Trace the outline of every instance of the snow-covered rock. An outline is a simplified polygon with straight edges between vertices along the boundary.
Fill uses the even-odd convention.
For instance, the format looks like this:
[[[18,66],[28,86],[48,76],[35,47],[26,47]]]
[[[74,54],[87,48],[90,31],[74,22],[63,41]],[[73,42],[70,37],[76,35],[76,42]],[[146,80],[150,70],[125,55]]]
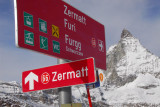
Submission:
[[[115,45],[111,46],[107,52],[107,71],[105,72],[106,76],[105,87],[102,87],[106,90],[104,93],[105,97],[103,97],[107,100],[107,104],[115,106],[120,106],[124,105],[129,106],[160,106],[160,76],[160,58],[154,55],[141,45],[140,41],[133,36],[128,30],[124,29],[122,32],[120,41]]]
[[[150,74],[146,73],[148,74],[139,74],[137,78],[132,82],[128,83],[121,87],[117,88],[113,89],[115,90],[110,90],[105,92],[105,99],[108,99],[108,103],[111,105],[122,104],[131,104],[129,103],[136,104],[144,104],[157,105],[155,104],[159,105],[160,103],[160,88],[159,83],[160,85],[160,80],[156,78]]]
[[[127,82],[130,82],[134,80],[137,75],[142,73],[143,74],[148,73],[158,78],[160,77],[160,58],[154,55],[141,45],[139,40],[134,37],[128,30],[125,29],[122,31],[121,38],[118,44],[116,45],[111,46],[107,52],[107,72],[105,72],[106,76],[107,77],[109,81],[107,82],[112,84],[116,82],[119,84],[114,84],[120,86],[126,84],[128,79],[129,81]],[[128,77],[132,78],[130,81]],[[120,81],[120,83],[117,82]],[[117,80],[114,79],[116,78]]]

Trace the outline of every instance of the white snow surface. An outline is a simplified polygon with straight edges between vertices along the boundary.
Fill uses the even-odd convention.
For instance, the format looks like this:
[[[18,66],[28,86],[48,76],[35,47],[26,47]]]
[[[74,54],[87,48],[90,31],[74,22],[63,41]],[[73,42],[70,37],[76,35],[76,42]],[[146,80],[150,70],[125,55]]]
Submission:
[[[160,85],[160,79],[156,78],[150,74],[146,73],[148,74],[139,74],[137,78],[132,82],[129,83],[121,87],[117,88],[109,89],[108,91],[104,90],[107,88],[104,86],[99,88],[93,89],[90,90],[90,94],[95,97],[95,100],[91,100],[94,102],[102,101],[102,98],[104,98],[109,105],[113,105],[113,106],[118,104],[122,104],[126,103],[127,104],[131,103],[134,104],[139,103],[160,104],[160,88],[159,83]],[[86,91],[85,87],[82,87],[80,88],[81,94],[79,92],[75,87],[73,90],[73,94],[75,98],[80,100],[80,102],[82,102],[80,98],[82,93],[86,93]],[[101,92],[105,95],[100,95],[100,93]],[[86,99],[82,98],[84,99],[82,100],[88,100]],[[144,88],[149,87],[146,89]]]
[[[160,79],[155,78],[155,77],[150,74],[139,74],[137,78],[132,82],[125,85],[119,88],[118,88],[108,91],[105,92],[105,98],[107,99],[108,103],[112,105],[116,104],[129,103],[144,103],[159,104],[160,102],[160,88],[159,83],[160,85]],[[142,88],[147,86],[151,86],[150,88],[146,89]],[[152,85],[156,85],[154,86],[152,88]]]

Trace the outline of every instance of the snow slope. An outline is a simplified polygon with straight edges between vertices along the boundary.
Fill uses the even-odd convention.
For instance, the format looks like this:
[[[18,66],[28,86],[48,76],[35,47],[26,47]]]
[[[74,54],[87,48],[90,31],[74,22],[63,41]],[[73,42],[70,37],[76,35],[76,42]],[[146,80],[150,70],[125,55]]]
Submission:
[[[105,99],[108,99],[108,103],[112,105],[116,104],[131,103],[145,103],[156,104],[160,104],[160,88],[159,83],[160,85],[160,80],[156,78],[150,74],[146,73],[148,74],[139,74],[137,78],[132,82],[124,85],[124,86],[117,88],[116,88],[113,90],[112,90],[105,92]]]

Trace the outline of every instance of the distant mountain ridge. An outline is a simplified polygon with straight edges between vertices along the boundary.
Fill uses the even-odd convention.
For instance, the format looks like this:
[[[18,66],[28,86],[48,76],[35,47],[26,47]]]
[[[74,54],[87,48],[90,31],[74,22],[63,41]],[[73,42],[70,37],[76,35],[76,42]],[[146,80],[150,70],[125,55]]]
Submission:
[[[58,100],[57,91],[56,89],[50,90],[39,91],[27,93],[23,93],[22,90],[22,88],[20,84],[14,81],[10,82],[2,82],[1,80],[0,85],[0,107],[46,107],[51,105],[55,107],[58,107],[58,103],[57,98]]]

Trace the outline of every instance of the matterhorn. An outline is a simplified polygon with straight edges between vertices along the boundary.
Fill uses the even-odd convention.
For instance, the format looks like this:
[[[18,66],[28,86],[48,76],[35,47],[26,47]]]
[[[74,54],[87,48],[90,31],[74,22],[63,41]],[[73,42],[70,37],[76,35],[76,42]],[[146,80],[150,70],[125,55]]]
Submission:
[[[108,51],[107,52],[107,58],[106,56],[107,62],[107,71],[104,71],[106,75],[105,88],[105,89],[109,89],[105,93],[105,97],[108,101],[108,103],[106,103],[110,105],[133,106],[160,106],[160,58],[156,56],[144,47],[141,45],[140,41],[131,34],[128,30],[124,29],[121,34],[121,36],[120,41],[116,44],[110,47]]]
[[[159,107],[160,105],[160,58],[156,56],[148,50],[143,46],[141,45],[140,41],[136,38],[126,29],[124,29],[121,34],[119,42],[108,49],[106,57],[107,63],[107,70],[102,72],[106,73],[105,74],[105,81],[102,87],[97,88],[91,90],[91,94],[93,103],[94,103],[95,107],[149,107]],[[83,96],[85,96],[85,101],[87,101],[86,93],[84,88],[79,88],[84,91],[83,92]],[[76,96],[74,98],[78,99]],[[74,91],[77,92],[79,91]]]

